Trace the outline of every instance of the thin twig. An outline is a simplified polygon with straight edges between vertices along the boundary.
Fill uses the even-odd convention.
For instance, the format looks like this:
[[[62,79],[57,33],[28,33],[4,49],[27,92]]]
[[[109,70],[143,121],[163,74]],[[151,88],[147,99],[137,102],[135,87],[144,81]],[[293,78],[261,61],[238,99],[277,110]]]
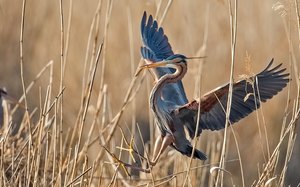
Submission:
[[[199,103],[198,108],[198,110],[196,124],[195,134],[193,138],[194,140],[193,147],[190,159],[189,160],[187,172],[183,185],[184,187],[186,184],[188,179],[189,173],[192,163],[193,157],[197,144],[197,138],[200,124],[201,116],[201,106]],[[202,53],[195,56],[205,56],[206,54],[206,49],[208,36],[208,32],[209,14],[209,5],[208,3],[207,9],[205,21],[205,28],[203,36],[203,43],[201,47],[200,48],[198,53]],[[201,90],[202,76],[202,72],[204,61],[204,59],[199,59],[201,60],[199,64],[198,71],[198,78],[197,76],[198,84],[198,95],[200,98],[201,94]]]
[[[228,0],[229,6],[230,29],[231,33],[231,64],[229,87],[227,102],[226,114],[226,118],[224,134],[222,149],[221,155],[220,158],[220,163],[219,167],[223,169],[225,169],[225,154],[226,150],[227,132],[227,128],[230,122],[230,114],[232,99],[233,81],[234,83],[233,76],[235,60],[235,52],[237,28],[237,9],[238,5],[237,0],[234,0],[234,6],[235,4],[234,11],[234,15],[232,12],[231,0]],[[217,176],[216,180],[215,185],[218,185],[219,180],[220,176],[219,170]],[[220,183],[222,187],[223,185],[223,172],[221,172],[221,181]]]
[[[91,166],[87,169],[81,174],[76,177],[75,178],[75,179],[65,186],[67,187],[71,185],[83,176],[90,171],[93,167]]]

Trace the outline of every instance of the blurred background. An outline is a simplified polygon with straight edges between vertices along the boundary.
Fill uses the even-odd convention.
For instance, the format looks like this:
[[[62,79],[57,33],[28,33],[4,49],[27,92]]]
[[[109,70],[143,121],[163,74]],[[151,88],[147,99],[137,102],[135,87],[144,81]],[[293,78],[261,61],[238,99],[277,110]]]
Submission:
[[[100,7],[99,16],[96,22],[99,26],[99,31],[93,31],[92,37],[98,36],[98,44],[104,41],[104,48],[97,72],[93,89],[89,112],[93,113],[93,108],[96,104],[98,93],[103,89],[103,85],[107,85],[107,123],[111,120],[120,110],[136,69],[141,59],[140,52],[141,41],[140,32],[140,21],[144,11],[155,16],[160,21],[167,9],[162,25],[175,53],[180,53],[189,56],[203,55],[207,56],[202,67],[201,80],[201,95],[210,90],[229,81],[231,54],[231,39],[228,1],[220,0],[203,1],[128,0],[94,0],[84,1],[74,0],[72,1],[63,1],[64,30],[65,34],[65,67],[63,84],[66,88],[64,95],[64,128],[71,128],[75,123],[81,105],[82,85],[84,75],[88,70],[84,68],[86,60],[92,52],[92,45],[88,43],[91,26],[98,6]],[[290,62],[292,52],[299,59],[299,43],[296,12],[294,1],[252,0],[254,1],[238,1],[237,36],[234,77],[237,81],[240,75],[245,74],[249,75],[261,72],[273,57],[276,64],[283,63],[289,72],[293,71]],[[49,1],[29,0],[26,5],[23,48],[24,71],[25,85],[29,84],[49,61],[53,60],[53,97],[58,94],[60,82],[61,43],[60,12],[59,1]],[[266,159],[268,141],[271,154],[278,143],[285,111],[292,111],[291,105],[286,110],[288,91],[287,87],[270,101],[262,106],[258,116],[254,114],[234,125],[242,160],[246,186],[250,186],[257,178],[258,173]],[[10,94],[17,99],[23,94],[20,72],[20,30],[22,7],[22,1],[16,0],[0,0],[0,71],[0,86],[5,87]],[[148,108],[148,97],[153,84],[152,78],[148,72],[146,77],[134,99],[126,108],[119,124],[126,131],[126,135],[130,138],[129,129],[136,124],[141,128],[145,142],[153,142],[153,135],[149,134],[153,120]],[[46,72],[37,80],[27,96],[29,110],[41,106],[39,97],[44,98],[49,81],[49,72]],[[199,61],[189,61],[189,70],[183,81],[187,95],[190,100],[198,98]],[[286,183],[294,186],[300,182],[299,139],[295,142],[295,147],[287,173]],[[237,161],[226,163],[226,168],[232,175],[233,183],[237,186],[241,186],[240,167]],[[204,132],[200,139],[200,146],[203,150],[207,150],[207,144],[212,144],[209,137],[222,141],[222,132]],[[227,160],[238,159],[236,146],[231,134]],[[293,81],[290,85],[290,105],[296,97],[296,85]],[[257,121],[265,123],[267,135],[263,132],[263,138],[259,136]],[[89,152],[91,159],[101,148],[97,143]],[[174,153],[178,159],[183,160],[187,158],[178,153]],[[90,119],[87,115],[86,132],[88,132]],[[279,157],[279,165],[284,162],[284,157]],[[198,165],[205,164],[199,161],[193,161]],[[15,116],[16,122],[21,117]],[[116,138],[115,145],[119,144]],[[264,119],[260,116],[263,112]],[[136,143],[140,144],[137,137]],[[286,152],[283,147],[282,153]]]

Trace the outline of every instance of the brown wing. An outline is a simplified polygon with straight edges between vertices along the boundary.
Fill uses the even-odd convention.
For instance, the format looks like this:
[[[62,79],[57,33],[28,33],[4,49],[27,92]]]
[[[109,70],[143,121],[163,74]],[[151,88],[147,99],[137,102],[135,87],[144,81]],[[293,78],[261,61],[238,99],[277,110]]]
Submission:
[[[281,64],[273,68],[270,67],[273,63],[273,58],[264,71],[256,75],[235,83],[234,82],[230,115],[229,119],[231,124],[236,122],[245,117],[255,110],[260,107],[260,102],[265,102],[270,99],[284,88],[289,81],[288,77],[289,73],[283,73],[286,69],[280,68],[282,64]],[[204,95],[200,100],[200,107],[201,113],[199,130],[197,136],[202,132],[202,129],[217,130],[224,128],[226,119],[225,113],[226,109],[229,86],[229,84],[225,84],[224,86],[219,87]],[[189,131],[190,138],[193,138],[195,134],[199,101],[193,101],[177,109],[174,114],[176,114],[185,124]]]

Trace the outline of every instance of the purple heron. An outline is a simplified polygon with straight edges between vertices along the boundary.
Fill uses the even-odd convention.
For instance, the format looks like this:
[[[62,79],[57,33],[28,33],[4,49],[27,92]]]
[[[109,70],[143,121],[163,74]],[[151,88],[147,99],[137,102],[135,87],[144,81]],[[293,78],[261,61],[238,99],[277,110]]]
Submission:
[[[141,47],[141,53],[147,64],[140,66],[140,70],[137,74],[143,69],[151,69],[154,73],[157,80],[150,94],[150,106],[161,134],[157,139],[154,146],[153,157],[150,163],[151,167],[155,165],[163,152],[169,146],[175,149],[184,155],[206,161],[207,157],[202,151],[195,149],[193,156],[192,154],[192,146],[186,135],[184,128],[186,128],[190,139],[200,136],[202,130],[219,130],[225,128],[226,118],[226,110],[229,87],[229,83],[219,87],[203,95],[200,99],[189,102],[186,96],[181,80],[185,75],[187,71],[188,58],[180,54],[174,54],[167,37],[164,33],[163,28],[159,27],[156,20],[150,15],[148,19],[145,11],[141,23],[141,33],[144,46]],[[232,124],[247,116],[252,112],[259,108],[262,102],[266,102],[283,89],[289,83],[289,73],[285,73],[285,69],[281,67],[282,63],[272,68],[273,58],[265,69],[259,73],[246,79],[233,83],[233,88],[231,108],[229,118],[229,123]],[[196,133],[197,117],[199,105],[200,105],[200,115],[198,131]]]

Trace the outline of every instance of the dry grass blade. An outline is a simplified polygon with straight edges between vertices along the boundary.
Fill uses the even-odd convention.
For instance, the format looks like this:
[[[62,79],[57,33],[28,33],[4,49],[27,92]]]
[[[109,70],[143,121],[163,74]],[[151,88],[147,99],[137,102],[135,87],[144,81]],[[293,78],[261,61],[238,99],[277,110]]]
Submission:
[[[24,99],[26,94],[28,94],[28,93],[32,87],[33,87],[36,82],[44,73],[48,68],[52,68],[53,66],[53,62],[52,60],[48,62],[41,70],[36,76],[30,83],[27,87],[26,90],[18,101],[20,104]],[[16,105],[12,110],[13,111],[11,111],[13,115],[14,113],[17,109],[20,106]],[[50,77],[52,77],[51,75]]]
[[[209,14],[209,5],[207,5],[207,11],[205,21],[205,31],[203,35],[203,41],[204,41],[202,45],[199,49],[199,51],[197,55],[195,56],[205,56],[206,54],[206,49],[208,37],[208,32]],[[200,84],[202,83],[202,71],[204,60],[205,59],[199,59],[202,61],[199,64],[197,81],[198,83],[197,87],[199,88],[198,91],[197,95],[198,97],[199,98],[201,94],[201,88]],[[196,127],[195,132],[198,132],[200,123],[201,105],[199,105],[198,108],[197,118],[196,125],[197,123]],[[186,171],[188,171],[186,175],[185,180],[183,184],[185,186],[186,182],[187,184],[190,169],[192,165],[192,156],[189,161],[188,170]],[[197,145],[197,136],[195,133],[194,140],[193,149],[191,155],[194,155],[195,149]]]
[[[229,85],[228,98],[226,112],[226,120],[224,134],[222,149],[221,155],[220,158],[220,163],[219,167],[224,169],[225,165],[225,159],[227,136],[227,128],[229,124],[229,119],[231,107],[232,100],[233,80],[233,76],[235,60],[236,45],[237,25],[237,15],[238,5],[237,0],[234,1],[234,12],[233,14],[232,9],[231,0],[228,0],[229,12],[231,36],[231,65],[229,81]],[[216,180],[215,185],[218,185],[219,181],[220,181],[221,186],[223,186],[223,173],[219,174],[221,173],[218,172]]]
[[[130,175],[126,167],[126,164],[119,159],[116,155],[110,152],[107,148],[103,146],[104,150],[113,158],[114,162],[114,164],[117,163],[119,168],[120,166],[126,174],[127,176],[131,176]]]
[[[79,179],[89,172],[93,167],[90,167],[83,172],[83,173],[78,176],[72,181],[68,184],[65,186],[67,187],[72,185],[73,184]]]
[[[230,172],[222,168],[218,167],[212,167],[211,169],[210,167],[210,172],[211,174],[217,170],[217,172],[220,170],[227,173],[227,174],[232,175]]]

